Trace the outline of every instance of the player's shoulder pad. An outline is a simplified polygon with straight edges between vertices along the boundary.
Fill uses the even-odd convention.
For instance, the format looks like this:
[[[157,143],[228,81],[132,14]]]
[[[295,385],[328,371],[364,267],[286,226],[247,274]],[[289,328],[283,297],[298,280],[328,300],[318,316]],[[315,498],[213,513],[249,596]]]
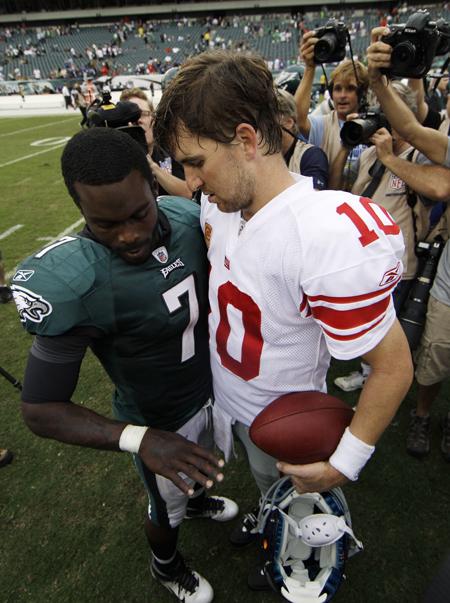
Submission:
[[[66,236],[48,245],[22,262],[13,277],[11,283],[16,304],[20,315],[21,309],[26,308],[32,322],[41,322],[44,317],[50,313],[53,306],[64,304],[67,306],[76,303],[95,286],[100,286],[100,281],[108,279],[109,271],[110,252],[107,248],[96,242],[79,236]]]
[[[200,208],[198,204],[184,197],[164,195],[157,198],[158,205],[166,215],[171,222],[173,220],[183,224],[198,227],[200,216]]]

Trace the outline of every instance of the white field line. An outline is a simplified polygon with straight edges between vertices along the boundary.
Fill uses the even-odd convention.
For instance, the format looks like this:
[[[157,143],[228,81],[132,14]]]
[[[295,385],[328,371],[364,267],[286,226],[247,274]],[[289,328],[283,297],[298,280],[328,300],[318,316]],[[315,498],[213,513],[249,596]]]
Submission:
[[[52,151],[65,145],[67,141],[64,141],[64,142],[56,145],[50,148],[30,154],[10,161],[2,164],[0,164],[0,168],[2,168],[33,157],[36,156]]]
[[[2,233],[0,233],[0,240],[7,238],[10,235],[16,231],[23,227],[23,225],[21,224],[15,224],[17,225],[13,226]]]
[[[25,132],[32,131],[37,129],[44,128],[54,125],[62,124],[67,122],[72,121],[73,117],[69,119],[61,120],[28,128],[26,128],[18,130],[11,132],[0,134],[0,138],[18,134]]]
[[[63,231],[49,241],[49,245],[51,242],[55,241],[72,232],[79,226],[84,222],[84,218],[81,218],[72,224]],[[15,267],[12,271],[8,272],[5,276],[8,281],[15,273],[17,268],[18,267]]]
[[[14,183],[14,186],[18,186],[23,184],[31,180],[31,177],[27,177],[23,179]]]

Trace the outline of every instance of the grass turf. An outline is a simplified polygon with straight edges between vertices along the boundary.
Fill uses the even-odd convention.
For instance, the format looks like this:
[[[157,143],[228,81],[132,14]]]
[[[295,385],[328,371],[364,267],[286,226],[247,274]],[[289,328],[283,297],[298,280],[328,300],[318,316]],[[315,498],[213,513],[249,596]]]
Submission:
[[[147,546],[142,528],[146,499],[128,455],[78,448],[35,437],[22,423],[19,406],[19,392],[0,375],[0,447],[10,447],[16,455],[12,464],[0,470],[1,599],[6,603],[47,603],[136,602],[167,603],[174,598],[149,578]],[[347,563],[346,579],[334,600],[338,603],[402,603],[418,601],[441,560],[450,550],[448,519],[450,508],[449,466],[439,455],[439,432],[437,416],[447,411],[450,390],[447,383],[440,395],[434,411],[432,453],[421,462],[406,456],[404,446],[409,410],[415,402],[414,387],[381,440],[377,452],[357,483],[345,487],[356,534],[364,543],[366,550]],[[7,270],[12,271],[18,261],[45,244],[40,237],[55,237],[80,218],[77,210],[66,193],[59,171],[61,148],[0,168],[3,195],[0,204],[0,234],[18,223],[24,226],[0,242]],[[201,520],[185,522],[181,531],[181,548],[192,565],[210,580],[215,590],[217,603],[267,603],[281,600],[273,593],[251,593],[246,586],[247,573],[257,562],[256,549],[235,550],[227,543],[231,526]],[[77,130],[77,119],[70,117],[0,119],[0,165],[44,149],[29,144],[43,138],[69,136]],[[31,339],[22,329],[12,304],[0,306],[1,343],[0,366],[21,379]],[[93,355],[85,360],[74,400],[104,414],[110,414],[111,386]],[[236,499],[244,512],[254,505],[257,495],[242,455],[227,466],[225,482],[213,490]],[[334,377],[356,369],[358,362],[333,362],[329,374],[330,392],[354,405],[358,393],[344,394],[331,385]]]

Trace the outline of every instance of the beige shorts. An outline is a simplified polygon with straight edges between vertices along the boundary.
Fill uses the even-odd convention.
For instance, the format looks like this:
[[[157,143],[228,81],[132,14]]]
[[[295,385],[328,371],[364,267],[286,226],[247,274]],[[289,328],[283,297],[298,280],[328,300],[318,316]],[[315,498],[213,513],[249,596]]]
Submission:
[[[426,322],[420,345],[415,355],[416,365],[415,375],[419,384],[426,386],[438,383],[449,377],[450,377],[450,306],[442,303],[435,298],[430,296],[427,309]]]

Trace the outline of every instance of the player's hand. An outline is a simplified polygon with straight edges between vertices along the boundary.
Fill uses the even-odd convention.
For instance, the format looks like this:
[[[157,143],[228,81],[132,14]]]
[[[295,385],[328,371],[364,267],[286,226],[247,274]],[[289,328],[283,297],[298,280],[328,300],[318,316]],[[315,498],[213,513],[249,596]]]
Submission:
[[[369,80],[371,84],[381,80],[382,74],[380,70],[382,68],[389,68],[391,65],[391,61],[392,47],[380,40],[381,37],[390,33],[389,27],[377,27],[372,30],[371,35],[371,44],[368,48],[367,53]]]
[[[316,65],[314,61],[314,47],[318,40],[315,36],[315,31],[312,30],[304,34],[301,41],[299,49],[299,53],[301,58],[304,62],[307,67],[311,67],[315,68]]]
[[[193,493],[193,488],[183,477],[189,478],[207,488],[212,487],[214,481],[223,481],[221,470],[225,461],[217,459],[211,451],[194,443],[175,433],[149,428],[146,432],[140,446],[139,455],[148,468],[153,472],[169,479],[181,490],[190,497]]]
[[[280,471],[290,476],[295,489],[301,494],[309,492],[322,492],[334,487],[341,486],[349,480],[327,462],[319,462],[302,465],[294,465],[278,461],[277,466]]]
[[[386,128],[380,128],[369,138],[370,142],[375,145],[378,159],[382,162],[386,161],[394,155],[393,148],[393,140],[391,135]]]

